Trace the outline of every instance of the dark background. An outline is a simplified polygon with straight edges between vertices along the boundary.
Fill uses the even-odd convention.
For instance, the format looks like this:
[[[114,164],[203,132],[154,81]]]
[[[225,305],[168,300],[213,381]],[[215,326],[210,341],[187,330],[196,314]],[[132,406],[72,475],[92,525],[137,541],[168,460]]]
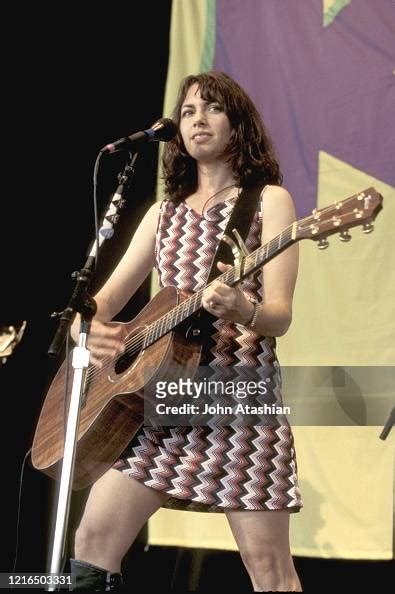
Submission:
[[[146,0],[107,7],[100,13],[96,3],[88,16],[68,5],[14,7],[3,27],[8,28],[12,39],[3,49],[4,61],[2,75],[3,99],[3,189],[1,215],[1,256],[0,326],[18,325],[26,319],[27,327],[21,342],[0,370],[0,390],[3,407],[2,440],[3,479],[2,484],[2,572],[12,572],[16,549],[18,553],[16,572],[45,572],[50,550],[49,519],[54,511],[54,483],[26,463],[20,498],[19,542],[17,547],[17,515],[22,461],[30,447],[47,386],[58,364],[47,356],[47,351],[57,327],[49,315],[66,307],[73,285],[70,274],[84,265],[88,248],[94,235],[93,190],[93,168],[99,149],[111,141],[147,128],[162,115],[164,91],[168,61],[171,0]],[[125,561],[125,574],[130,583],[146,583],[152,588],[188,590],[196,589],[211,590],[220,582],[223,589],[249,590],[249,582],[237,553],[217,551],[193,551],[172,547],[154,547],[144,550],[146,534],[144,530]],[[139,155],[133,180],[113,239],[106,242],[99,261],[95,284],[100,285],[122,254],[133,231],[155,196],[158,145],[149,143]],[[296,564],[306,589],[316,590],[317,582],[329,585],[372,585],[389,577],[390,564],[383,562],[356,562],[312,560],[297,557]],[[98,197],[100,215],[117,185],[117,175],[124,167],[124,154],[102,158],[99,173]],[[149,299],[149,285],[146,281],[119,318],[129,321]],[[73,495],[70,523],[70,530],[77,523],[85,492]]]
[[[2,74],[4,147],[1,228],[2,257],[0,303],[0,327],[17,326],[26,319],[27,325],[22,341],[0,369],[0,391],[3,404],[3,447],[2,532],[4,544],[1,571],[11,571],[15,552],[19,479],[23,457],[30,447],[47,386],[59,363],[48,358],[47,352],[58,324],[50,318],[52,311],[60,311],[67,305],[74,285],[70,273],[82,268],[94,236],[93,177],[94,164],[101,146],[135,132],[149,128],[162,114],[169,48],[170,0],[146,0],[142,2],[119,3],[100,12],[96,2],[90,16],[70,5],[27,6],[11,9],[8,21],[2,21],[14,41],[3,48],[7,57]],[[158,143],[150,143],[139,153],[133,178],[113,238],[105,242],[98,263],[95,285],[101,284],[123,253],[132,233],[155,197]],[[22,488],[18,571],[44,571],[48,544],[47,524],[53,502],[51,481],[33,469],[27,462]],[[98,179],[98,209],[101,216],[118,184],[117,174],[124,170],[127,154],[123,152],[101,158]],[[119,317],[125,320],[132,319],[150,297],[148,280]]]

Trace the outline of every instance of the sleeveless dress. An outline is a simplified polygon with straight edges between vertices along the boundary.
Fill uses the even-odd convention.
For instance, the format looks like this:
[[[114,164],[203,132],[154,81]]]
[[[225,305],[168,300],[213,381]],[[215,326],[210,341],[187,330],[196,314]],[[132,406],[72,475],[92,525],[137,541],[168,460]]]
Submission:
[[[291,428],[287,422],[277,426],[257,425],[217,426],[212,423],[199,427],[143,427],[136,435],[113,467],[152,488],[171,495],[164,507],[182,510],[220,512],[226,509],[239,510],[286,510],[296,513],[303,506],[297,480],[297,465]],[[233,196],[225,202],[217,203],[201,215],[184,202],[176,204],[169,200],[162,201],[159,217],[155,252],[157,270],[161,287],[172,285],[189,292],[196,292],[205,286],[217,245],[225,229],[237,196]],[[223,366],[240,366],[271,369],[277,403],[281,402],[281,376],[275,349],[275,338],[258,336],[253,330],[217,318],[214,323],[209,366],[214,370]],[[254,251],[261,245],[262,209],[259,203],[245,244],[249,251]],[[242,289],[249,297],[262,301],[264,295],[262,269],[242,282]]]

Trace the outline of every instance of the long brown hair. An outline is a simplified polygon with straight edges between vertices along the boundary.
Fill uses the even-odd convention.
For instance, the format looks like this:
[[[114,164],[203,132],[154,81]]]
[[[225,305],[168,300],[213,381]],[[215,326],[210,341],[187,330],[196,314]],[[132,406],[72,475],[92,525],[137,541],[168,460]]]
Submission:
[[[272,142],[259,113],[251,99],[238,83],[226,74],[218,71],[210,71],[200,74],[187,76],[181,82],[177,100],[172,117],[175,122],[179,127],[181,115],[181,108],[189,89],[193,84],[197,84],[202,98],[208,102],[218,102],[221,106],[229,119],[233,132],[231,139],[225,151],[228,161],[231,165],[236,181],[240,187],[247,187],[259,184],[267,184],[282,185],[282,176],[278,161],[274,153]],[[174,139],[165,144],[163,156],[163,177],[167,196],[178,203],[197,189],[197,174],[196,161],[187,152],[179,131]]]

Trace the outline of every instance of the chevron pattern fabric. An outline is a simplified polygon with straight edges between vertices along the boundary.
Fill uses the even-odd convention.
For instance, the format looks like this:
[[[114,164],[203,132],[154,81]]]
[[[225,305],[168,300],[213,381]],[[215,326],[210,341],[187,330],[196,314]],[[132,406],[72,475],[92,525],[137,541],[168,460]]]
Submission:
[[[216,426],[213,421],[202,427],[144,427],[135,437],[113,467],[149,486],[171,495],[165,507],[184,510],[221,512],[227,509],[299,511],[302,505],[297,479],[297,468],[292,431],[288,424],[273,426]],[[218,243],[224,231],[237,196],[233,196],[226,201],[214,205],[202,216],[183,202],[177,205],[167,200],[162,203],[157,232],[156,259],[161,287],[173,285],[185,291],[194,292],[204,287]],[[277,387],[276,400],[281,401],[281,379],[275,351],[275,339],[258,337],[256,333],[241,326],[218,319],[214,324],[215,329],[210,346],[210,367],[215,371],[223,366],[264,367],[271,369]],[[246,241],[246,245],[251,252],[259,247],[262,227],[262,209],[258,208]],[[262,299],[263,292],[262,273],[258,273],[243,283],[243,290],[252,297]]]

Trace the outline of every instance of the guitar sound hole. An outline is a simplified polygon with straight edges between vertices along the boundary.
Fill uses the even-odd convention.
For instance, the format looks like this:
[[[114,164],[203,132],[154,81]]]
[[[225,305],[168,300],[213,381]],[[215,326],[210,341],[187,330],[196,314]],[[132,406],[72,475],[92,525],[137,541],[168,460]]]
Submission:
[[[124,372],[133,364],[139,353],[139,352],[135,353],[125,352],[123,355],[118,358],[116,362],[114,367],[116,374],[120,374]]]

